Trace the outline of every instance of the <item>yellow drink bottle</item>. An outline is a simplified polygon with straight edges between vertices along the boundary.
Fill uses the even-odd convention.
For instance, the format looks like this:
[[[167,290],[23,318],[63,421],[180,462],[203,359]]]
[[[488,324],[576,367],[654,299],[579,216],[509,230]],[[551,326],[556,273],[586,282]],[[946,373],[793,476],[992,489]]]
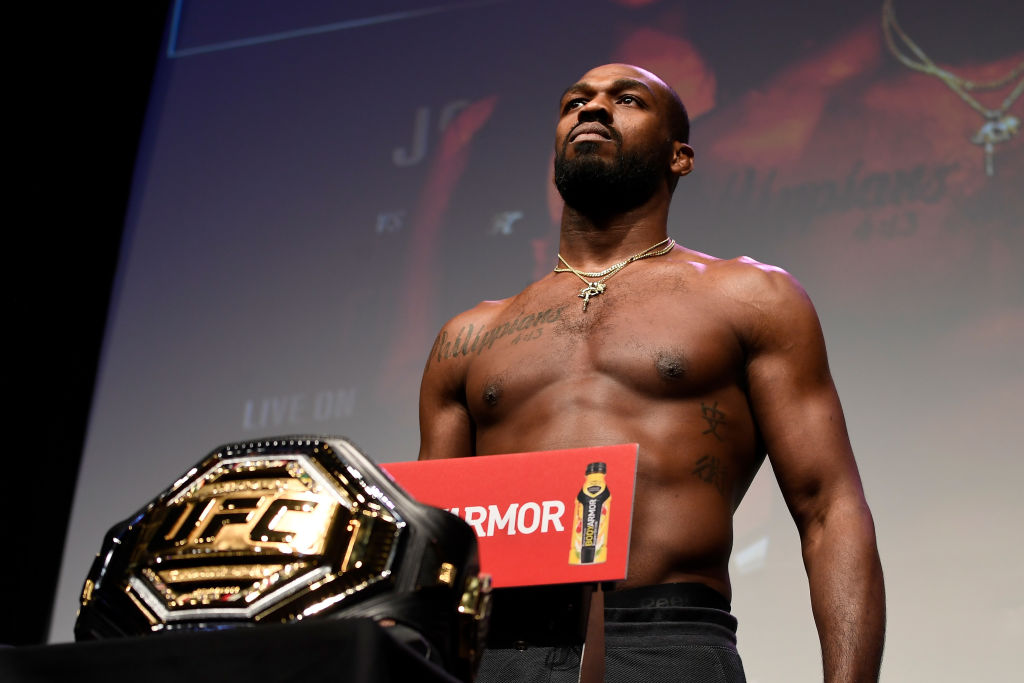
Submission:
[[[611,495],[605,479],[607,465],[603,462],[594,462],[586,466],[584,485],[575,499],[573,529],[568,563],[575,565],[601,563],[607,561],[607,540]]]

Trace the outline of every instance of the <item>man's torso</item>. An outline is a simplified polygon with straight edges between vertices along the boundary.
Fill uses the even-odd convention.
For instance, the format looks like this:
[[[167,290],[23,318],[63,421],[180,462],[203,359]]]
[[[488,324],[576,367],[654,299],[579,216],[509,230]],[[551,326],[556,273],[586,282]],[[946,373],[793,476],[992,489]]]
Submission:
[[[578,294],[584,283],[570,272],[549,275],[510,299],[482,304],[452,321],[437,338],[429,363],[457,363],[457,377],[474,430],[475,454],[493,454],[636,442],[640,443],[628,586],[679,581],[700,581],[730,596],[727,564],[732,542],[732,515],[765,456],[746,392],[746,367],[761,311],[748,294],[751,278],[763,277],[762,267],[747,260],[724,262],[679,248],[669,255],[631,265],[606,282],[607,291],[591,300],[585,312]]]

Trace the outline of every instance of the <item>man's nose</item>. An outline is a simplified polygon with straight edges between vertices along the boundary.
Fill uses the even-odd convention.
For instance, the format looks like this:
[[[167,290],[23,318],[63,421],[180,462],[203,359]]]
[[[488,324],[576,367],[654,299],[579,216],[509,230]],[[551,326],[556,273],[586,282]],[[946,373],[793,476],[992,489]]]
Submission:
[[[578,111],[579,121],[596,121],[604,123],[610,122],[611,118],[611,111],[610,104],[607,99],[601,96],[590,98]]]

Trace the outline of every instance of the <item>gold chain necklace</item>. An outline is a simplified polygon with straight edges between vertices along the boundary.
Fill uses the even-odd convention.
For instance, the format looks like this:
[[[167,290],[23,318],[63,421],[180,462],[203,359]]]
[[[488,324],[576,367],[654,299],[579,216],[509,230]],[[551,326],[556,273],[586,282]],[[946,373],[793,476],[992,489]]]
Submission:
[[[599,272],[585,272],[578,270],[569,264],[559,252],[558,259],[567,267],[563,268],[555,266],[553,273],[571,272],[581,279],[586,285],[578,294],[578,298],[583,298],[583,312],[587,310],[590,298],[603,293],[606,289],[605,282],[632,262],[648,258],[660,256],[666,254],[672,250],[676,244],[673,238],[667,238],[630,257]],[[594,278],[600,278],[599,280],[590,281]]]
[[[985,153],[985,166],[988,177],[994,175],[993,156],[997,144],[1007,142],[1020,131],[1020,119],[1008,113],[1009,108],[1024,91],[1024,76],[1015,86],[997,109],[988,109],[969,93],[973,91],[984,91],[1000,89],[1008,85],[1024,73],[1024,62],[1020,63],[1002,78],[980,83],[972,82],[937,66],[902,29],[897,21],[893,7],[893,0],[883,0],[882,29],[890,52],[907,67],[939,78],[955,93],[985,119],[985,123],[971,139],[972,143],[982,146]],[[897,37],[905,49],[911,51],[918,61],[905,54],[897,43]]]

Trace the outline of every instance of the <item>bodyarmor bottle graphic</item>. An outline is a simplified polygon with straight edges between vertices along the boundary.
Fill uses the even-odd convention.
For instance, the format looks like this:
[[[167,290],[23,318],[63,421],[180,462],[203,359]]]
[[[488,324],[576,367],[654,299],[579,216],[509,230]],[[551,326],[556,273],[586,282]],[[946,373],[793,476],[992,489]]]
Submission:
[[[601,563],[607,561],[607,540],[611,495],[605,479],[607,467],[605,462],[595,462],[587,465],[584,484],[576,499],[569,563],[575,565]]]

